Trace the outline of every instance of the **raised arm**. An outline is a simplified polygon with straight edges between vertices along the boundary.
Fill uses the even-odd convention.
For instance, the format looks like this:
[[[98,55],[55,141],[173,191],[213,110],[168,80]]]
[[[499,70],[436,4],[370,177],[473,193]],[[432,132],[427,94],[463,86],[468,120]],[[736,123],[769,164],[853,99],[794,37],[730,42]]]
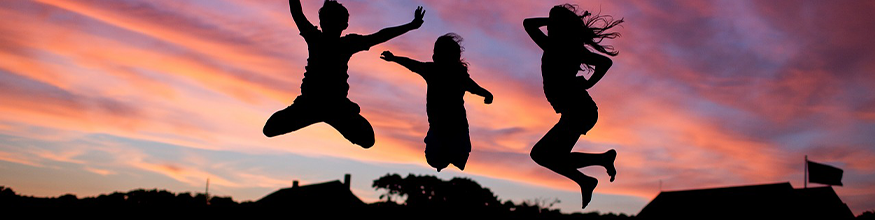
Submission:
[[[300,0],[289,0],[290,11],[295,22],[300,32],[304,32],[316,28],[306,17],[303,12]]]
[[[421,6],[415,10],[414,19],[409,23],[402,25],[394,27],[385,28],[373,34],[366,36],[367,40],[368,47],[376,45],[387,41],[400,35],[412,30],[419,28],[424,23],[423,19],[425,12]]]
[[[466,90],[467,90],[473,94],[475,94],[481,96],[485,98],[484,101],[485,104],[491,104],[493,101],[493,95],[487,90],[478,85],[475,81],[469,77],[465,83]]]
[[[586,51],[585,51],[582,57],[582,63],[584,64],[593,66],[594,70],[593,74],[589,79],[584,82],[584,88],[588,89],[592,87],[602,79],[607,71],[612,65],[612,60],[609,58],[603,55]]]
[[[523,21],[524,28],[528,34],[537,45],[543,49],[546,45],[547,40],[547,36],[539,28],[548,24],[549,18],[541,17],[537,18],[528,18]]]
[[[389,51],[385,51],[381,54],[381,58],[387,61],[391,62],[395,62],[403,66],[411,71],[421,75],[423,74],[425,67],[425,63],[415,60],[406,57],[396,56]]]

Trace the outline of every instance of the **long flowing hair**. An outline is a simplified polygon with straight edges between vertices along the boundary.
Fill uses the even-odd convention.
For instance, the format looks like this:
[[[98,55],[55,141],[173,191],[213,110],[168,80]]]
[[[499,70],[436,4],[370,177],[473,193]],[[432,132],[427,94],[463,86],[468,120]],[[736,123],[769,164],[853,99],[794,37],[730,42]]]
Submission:
[[[583,44],[599,52],[612,56],[616,56],[619,52],[615,50],[613,46],[609,45],[603,45],[602,42],[605,39],[614,39],[621,35],[617,32],[609,32],[610,29],[619,25],[624,22],[623,18],[614,21],[613,16],[607,15],[593,14],[588,11],[584,11],[580,14],[577,5],[567,4],[555,6],[551,11],[551,17],[555,15],[566,21],[568,25],[577,30],[569,30],[574,34],[577,39],[581,40]]]

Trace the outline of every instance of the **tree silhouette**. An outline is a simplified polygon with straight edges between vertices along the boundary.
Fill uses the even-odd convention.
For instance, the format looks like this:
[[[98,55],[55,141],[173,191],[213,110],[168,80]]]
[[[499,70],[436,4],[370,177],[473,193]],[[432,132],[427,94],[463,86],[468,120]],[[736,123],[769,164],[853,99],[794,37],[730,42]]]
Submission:
[[[559,203],[559,199],[548,199],[542,198],[527,200],[517,204],[511,201],[500,201],[496,195],[489,189],[468,178],[454,178],[448,181],[442,180],[434,176],[425,175],[421,176],[410,174],[403,178],[398,174],[387,174],[373,181],[372,187],[378,190],[386,190],[379,198],[387,200],[371,204],[373,214],[392,213],[396,216],[438,218],[479,218],[483,217],[491,219],[613,219],[629,218],[629,216],[610,213],[603,215],[596,212],[584,213],[563,214],[557,209],[550,209],[554,205]],[[395,203],[393,199],[404,200],[402,204]],[[427,216],[422,215],[427,212]]]
[[[490,189],[484,188],[472,180],[467,178],[454,178],[448,181],[444,181],[434,176],[418,176],[411,174],[404,178],[397,174],[388,174],[374,181],[372,185],[375,189],[383,189],[388,191],[379,198],[386,198],[390,202],[392,197],[406,197],[404,204],[410,207],[443,207],[447,206],[464,207],[500,207],[501,203]]]
[[[20,197],[10,188],[4,186],[0,186],[0,206],[5,207],[9,207],[9,206],[17,204],[20,199]]]
[[[441,218],[460,219],[477,218],[500,219],[614,219],[630,217],[625,215],[590,213],[563,214],[557,209],[549,209],[559,200],[541,199],[527,200],[517,204],[511,201],[500,201],[491,190],[468,178],[456,178],[446,181],[433,176],[418,176],[411,174],[403,178],[397,174],[388,174],[374,181],[373,188],[388,191],[381,197],[390,200],[394,198],[404,199],[403,205],[390,201],[382,201],[370,204],[362,209],[355,209],[327,206],[319,210],[296,210],[291,212],[295,218],[310,219],[333,217],[351,217],[367,219],[375,218],[386,219],[436,219]],[[151,215],[180,214],[174,217],[203,218],[227,218],[239,216],[248,218],[269,217],[289,214],[293,207],[269,207],[257,206],[252,202],[237,203],[230,197],[211,196],[209,206],[206,202],[207,196],[202,193],[183,192],[177,194],[166,190],[152,189],[137,189],[126,192],[115,192],[94,197],[79,198],[71,193],[56,197],[44,198],[17,195],[11,188],[0,186],[0,207],[13,211],[39,208],[81,210],[107,210],[100,212],[87,212],[88,217],[118,216],[118,211],[143,211],[136,213]]]

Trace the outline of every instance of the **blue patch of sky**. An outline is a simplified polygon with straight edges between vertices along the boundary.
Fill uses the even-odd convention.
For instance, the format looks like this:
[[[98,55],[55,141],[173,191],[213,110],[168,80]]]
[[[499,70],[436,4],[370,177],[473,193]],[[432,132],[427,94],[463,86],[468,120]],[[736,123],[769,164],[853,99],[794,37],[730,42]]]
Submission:
[[[478,31],[469,36],[463,36],[465,39],[466,52],[467,56],[477,55],[478,60],[483,61],[480,63],[472,63],[472,65],[481,65],[498,72],[490,73],[492,78],[499,79],[508,77],[523,81],[539,80],[541,78],[540,71],[540,66],[541,62],[540,57],[543,51],[537,50],[531,50],[523,44],[535,44],[531,41],[521,42],[509,42],[496,39],[488,33]]]
[[[720,104],[706,99],[695,99],[689,101],[686,103],[687,107],[692,112],[707,119],[716,121],[721,126],[730,130],[744,130],[751,126],[755,126],[759,121],[757,117],[749,112],[729,106]]]
[[[853,132],[850,134],[839,134],[836,136],[841,136],[848,135],[849,137],[847,141],[849,145],[860,146],[870,146],[869,151],[875,151],[875,143],[875,138],[872,138],[875,133],[875,123],[871,120],[859,120],[852,124],[849,132]]]
[[[793,149],[795,151],[805,151],[816,147],[820,147],[819,144],[813,144],[816,143],[823,143],[828,135],[824,132],[812,129],[808,129],[774,137],[770,140],[782,147]]]

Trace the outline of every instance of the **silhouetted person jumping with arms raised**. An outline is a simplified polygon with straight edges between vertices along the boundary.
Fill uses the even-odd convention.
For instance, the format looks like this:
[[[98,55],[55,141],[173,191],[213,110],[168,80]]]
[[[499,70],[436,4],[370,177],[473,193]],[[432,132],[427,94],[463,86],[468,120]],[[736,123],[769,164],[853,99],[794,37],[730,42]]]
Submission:
[[[430,127],[424,140],[426,147],[425,151],[427,162],[439,172],[450,164],[456,165],[460,170],[464,170],[471,148],[466,112],[463,97],[466,91],[485,97],[484,103],[491,104],[494,96],[471,79],[468,73],[468,64],[460,57],[463,48],[460,44],[462,38],[454,33],[450,33],[437,38],[434,48],[433,62],[421,62],[405,57],[395,56],[389,51],[382,52],[382,58],[387,61],[395,62],[422,76],[427,81],[427,114]]]
[[[586,134],[596,123],[598,116],[596,104],[586,91],[595,85],[605,74],[613,62],[610,58],[591,51],[587,47],[604,54],[614,56],[618,53],[610,46],[599,45],[603,39],[612,39],[618,37],[618,32],[604,32],[620,24],[623,20],[612,20],[610,16],[593,15],[585,11],[582,16],[578,15],[576,7],[569,4],[554,6],[550,11],[548,18],[529,18],[524,20],[523,24],[527,33],[543,51],[541,68],[545,95],[555,111],[561,115],[559,122],[540,140],[534,146],[530,155],[535,162],[559,174],[569,178],[580,185],[584,208],[589,204],[598,180],[579,172],[579,168],[595,165],[604,166],[613,183],[616,173],[614,162],[617,153],[613,149],[601,154],[570,152],[582,133]],[[576,75],[581,70],[581,64],[594,72],[589,79]],[[547,36],[540,30],[540,26],[547,26]]]
[[[273,114],[266,123],[263,132],[266,136],[271,137],[291,132],[318,122],[325,122],[339,131],[347,140],[364,148],[369,148],[374,145],[374,132],[372,127],[366,119],[360,115],[360,107],[347,98],[349,88],[347,71],[349,59],[354,54],[360,51],[364,51],[377,44],[382,43],[407,32],[419,28],[422,24],[425,11],[419,6],[415,11],[413,22],[404,25],[383,29],[371,35],[362,35],[352,34],[341,36],[341,32],[347,28],[349,16],[347,9],[342,5],[335,1],[326,0],[319,12],[321,31],[311,24],[304,15],[299,0],[289,0],[292,16],[302,36],[307,43],[309,50],[309,57],[301,87],[301,95],[297,97],[292,105]]]

